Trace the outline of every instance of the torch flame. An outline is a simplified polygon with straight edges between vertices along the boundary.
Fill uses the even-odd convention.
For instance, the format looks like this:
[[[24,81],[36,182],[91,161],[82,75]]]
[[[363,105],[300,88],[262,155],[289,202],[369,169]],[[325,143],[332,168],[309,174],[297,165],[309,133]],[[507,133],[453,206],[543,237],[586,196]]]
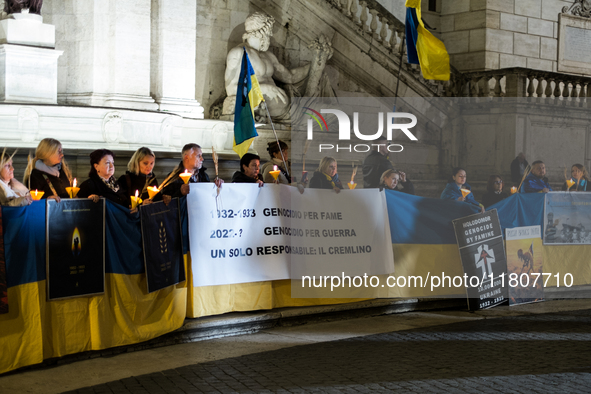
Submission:
[[[73,233],[72,240],[72,251],[74,255],[75,256],[76,256],[80,254],[81,244],[81,239],[79,231],[77,227],[76,227]]]

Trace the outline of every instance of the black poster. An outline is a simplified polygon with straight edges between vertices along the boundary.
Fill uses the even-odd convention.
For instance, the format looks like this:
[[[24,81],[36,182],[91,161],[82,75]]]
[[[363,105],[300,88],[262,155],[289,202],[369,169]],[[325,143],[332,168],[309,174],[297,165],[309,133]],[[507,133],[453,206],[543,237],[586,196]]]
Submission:
[[[1,208],[0,210],[0,314],[8,313],[8,304],[7,289],[6,266],[5,259],[4,242],[2,221]]]
[[[179,201],[176,197],[167,206],[162,202],[155,203],[140,207],[141,223],[145,268],[147,277],[148,292],[150,293],[181,282],[185,280],[185,274],[182,247],[182,236],[179,205]]]
[[[507,265],[501,228],[496,209],[487,212],[453,220],[454,228],[464,271],[464,277],[468,300],[468,306],[470,310],[476,310],[490,308],[505,302],[508,298],[507,286],[508,280],[506,273]]]
[[[88,199],[63,199],[58,203],[54,200],[47,200],[46,227],[47,231],[46,240],[48,300],[104,293],[105,267],[105,200],[101,198],[97,204]]]

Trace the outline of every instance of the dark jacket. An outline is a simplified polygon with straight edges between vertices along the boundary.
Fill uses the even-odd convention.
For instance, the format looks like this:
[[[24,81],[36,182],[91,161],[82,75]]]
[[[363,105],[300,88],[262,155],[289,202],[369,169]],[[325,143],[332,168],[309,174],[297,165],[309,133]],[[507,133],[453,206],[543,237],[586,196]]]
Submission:
[[[392,190],[402,192],[411,195],[415,195],[414,185],[413,185],[411,181],[407,179],[407,181],[405,182],[399,182],[398,184],[402,186],[402,189],[398,189],[398,188]],[[391,189],[387,188],[383,183],[379,185],[380,191],[384,189],[391,190],[393,189]]]
[[[576,191],[591,192],[591,186],[588,180],[583,180],[577,185],[576,179],[570,179],[576,183],[572,187],[571,185],[570,191]],[[569,190],[566,182],[562,185],[562,190],[565,191]]]
[[[179,177],[180,173],[184,172],[183,162],[181,161],[180,165],[170,174],[174,174],[173,178],[155,198],[154,200],[162,199],[161,195],[168,195],[174,198],[178,197],[179,198],[184,196],[181,192],[181,187],[185,182]],[[189,183],[210,182],[210,179],[206,172],[206,168],[202,167],[189,179]]]
[[[508,194],[505,192],[498,193],[498,194],[493,191],[494,192],[488,192],[483,195],[482,202],[483,206],[486,208],[497,203],[498,202],[508,197]]]
[[[372,151],[365,159],[363,165],[363,172],[364,188],[375,188],[379,187],[380,180],[381,176],[385,171],[389,169],[393,169],[392,163],[387,159],[387,157],[377,151]]]
[[[122,192],[120,188],[118,192],[115,192],[104,183],[101,178],[97,175],[93,175],[85,181],[80,185],[80,189],[77,196],[80,198],[86,198],[94,194],[126,207],[130,207],[127,203],[128,199],[124,192]]]
[[[69,198],[69,195],[65,188],[71,186],[70,182],[63,170],[60,170],[59,177],[54,176],[34,168],[30,175],[30,179],[29,181],[30,185],[29,189],[32,191],[36,190],[44,192],[43,199],[53,196],[53,193],[49,185],[44,176],[50,181],[60,198]]]
[[[548,182],[548,179],[544,177],[542,179],[531,173],[524,179],[521,189],[521,192],[526,193],[534,193],[541,192],[545,188],[549,189],[549,191],[553,191]]]
[[[260,179],[262,182],[263,178],[260,172],[257,176],[257,178],[253,178],[248,176],[244,173],[240,171],[237,171],[233,174],[231,182],[234,183],[257,183]]]
[[[336,181],[331,180],[328,176],[321,172],[315,171],[311,180],[310,179],[309,187],[319,189],[333,189],[335,186],[342,190],[343,188],[342,184],[338,178],[338,174],[336,177]],[[333,185],[334,182],[334,187]]]
[[[521,181],[523,175],[524,174],[520,172],[520,164],[518,158],[516,157],[512,162],[510,167],[511,169],[511,176],[512,182],[517,184],[518,186]],[[527,160],[524,159],[524,169],[527,168],[528,164]]]
[[[126,174],[122,175],[118,180],[118,183],[120,187],[120,192],[126,196],[127,204],[131,207],[131,196],[135,196],[135,190],[139,191],[139,195],[142,200],[149,199],[149,194],[147,190],[147,186],[158,186],[156,177],[152,174],[148,176],[141,174],[137,175],[134,173],[127,171],[126,170]]]

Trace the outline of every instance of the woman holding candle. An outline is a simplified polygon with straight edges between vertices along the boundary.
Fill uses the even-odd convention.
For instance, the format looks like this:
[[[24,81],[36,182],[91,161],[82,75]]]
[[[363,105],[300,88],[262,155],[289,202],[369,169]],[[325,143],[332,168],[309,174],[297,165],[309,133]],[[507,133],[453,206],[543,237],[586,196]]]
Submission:
[[[476,201],[471,191],[471,187],[466,182],[466,172],[463,168],[457,167],[452,170],[452,177],[446,186],[440,197],[442,199],[450,199],[471,204],[480,207],[481,212],[484,212],[484,206]]]
[[[281,172],[278,176],[277,183],[286,184],[291,184],[291,178],[289,174],[291,174],[290,162],[288,160],[288,153],[289,149],[286,143],[280,140],[269,142],[267,149],[271,157],[271,160],[265,163],[261,168],[262,178],[265,183],[272,183],[276,181],[270,172],[274,170],[275,165]],[[286,172],[285,164],[287,164],[287,170]]]
[[[503,191],[503,182],[502,178],[498,175],[490,175],[487,185],[487,193],[484,194],[482,199],[484,208],[487,208],[492,205],[497,203],[508,197],[507,193]]]
[[[23,183],[29,187],[29,190],[43,192],[42,198],[54,198],[58,201],[62,198],[70,198],[66,188],[71,186],[72,177],[71,172],[64,158],[61,143],[57,140],[50,138],[46,138],[41,140],[35,152],[35,157],[29,162],[25,172]]]
[[[385,189],[400,191],[404,193],[414,195],[414,186],[411,181],[406,178],[406,174],[404,172],[391,169],[385,171],[381,176],[379,186],[380,190]],[[400,184],[401,189],[396,188]]]
[[[583,165],[579,164],[574,164],[571,168],[571,179],[563,184],[562,189],[564,191],[576,191],[591,192],[591,186],[589,183],[589,175],[587,171]],[[569,187],[569,183],[571,185],[569,189]]]
[[[0,158],[0,205],[13,206],[25,206],[30,204],[33,200],[28,190],[24,185],[14,178],[14,170],[12,158],[16,152],[9,156],[6,153],[6,149],[4,149]]]
[[[331,157],[324,157],[321,161],[310,182],[310,188],[325,189],[332,189],[338,194],[343,187],[338,177],[337,168],[337,163],[335,159]]]
[[[122,193],[126,196],[128,206],[131,206],[131,196],[135,196],[135,192],[138,191],[138,195],[143,201],[144,206],[152,202],[148,191],[148,187],[158,187],[157,179],[153,172],[155,161],[155,155],[152,150],[146,147],[142,147],[135,152],[128,163],[128,169],[125,174],[118,178],[118,182]]]
[[[241,171],[236,171],[233,175],[232,179],[232,183],[258,183],[259,187],[263,187],[263,178],[259,171],[260,171],[260,157],[257,155],[249,153],[245,153],[241,158],[240,163]]]
[[[115,203],[128,207],[128,198],[121,190],[120,186],[114,176],[115,169],[114,164],[114,156],[113,152],[107,149],[94,150],[90,155],[90,160],[91,168],[89,174],[89,179],[85,181],[80,185],[80,189],[78,193],[78,197],[91,199],[95,202],[98,202],[99,198],[103,197]]]

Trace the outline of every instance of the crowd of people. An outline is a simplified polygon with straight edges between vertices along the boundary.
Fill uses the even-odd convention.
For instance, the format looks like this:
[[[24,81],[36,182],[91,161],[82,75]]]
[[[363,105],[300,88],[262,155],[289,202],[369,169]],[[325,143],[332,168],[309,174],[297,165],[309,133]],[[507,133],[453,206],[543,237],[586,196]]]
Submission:
[[[182,160],[160,185],[153,172],[156,156],[150,148],[142,147],[134,153],[128,164],[126,173],[115,179],[115,154],[107,149],[97,149],[90,154],[90,168],[87,180],[80,184],[77,196],[95,201],[102,197],[120,205],[131,208],[132,197],[137,195],[146,205],[158,200],[167,203],[173,198],[185,196],[191,191],[188,183],[211,182],[203,163],[204,159],[201,147],[196,144],[186,144],[181,151]],[[0,157],[0,205],[25,206],[33,201],[30,191],[42,192],[42,198],[59,200],[71,197],[68,191],[73,185],[72,173],[65,159],[61,143],[53,138],[45,138],[39,143],[33,158],[29,158],[22,183],[14,178],[13,158],[16,151],[9,155],[5,148]],[[256,183],[260,186],[269,183],[292,184],[292,179],[287,144],[279,140],[268,143],[269,160],[261,166],[261,157],[247,152],[240,160],[240,168],[232,177],[232,183]],[[416,190],[405,172],[395,169],[387,157],[385,144],[376,144],[362,165],[364,188],[388,189],[414,195]],[[467,173],[464,168],[458,167],[452,170],[451,176],[440,197],[465,203],[484,209],[508,197],[507,191],[503,189],[504,181],[500,175],[490,175],[481,203],[477,201],[467,180]],[[535,160],[530,166],[521,152],[511,164],[511,173],[514,192],[531,193],[553,191],[547,180],[545,163]],[[324,157],[308,182],[305,176],[296,184],[302,193],[306,186],[318,189],[331,189],[338,193],[344,188],[338,175],[336,158]],[[591,191],[589,175],[582,164],[574,164],[571,168],[571,177],[562,186],[562,190],[577,191]],[[157,187],[160,192],[150,199],[147,187]],[[220,188],[224,181],[216,177],[213,182]],[[186,184],[180,174],[185,174],[190,178]]]

